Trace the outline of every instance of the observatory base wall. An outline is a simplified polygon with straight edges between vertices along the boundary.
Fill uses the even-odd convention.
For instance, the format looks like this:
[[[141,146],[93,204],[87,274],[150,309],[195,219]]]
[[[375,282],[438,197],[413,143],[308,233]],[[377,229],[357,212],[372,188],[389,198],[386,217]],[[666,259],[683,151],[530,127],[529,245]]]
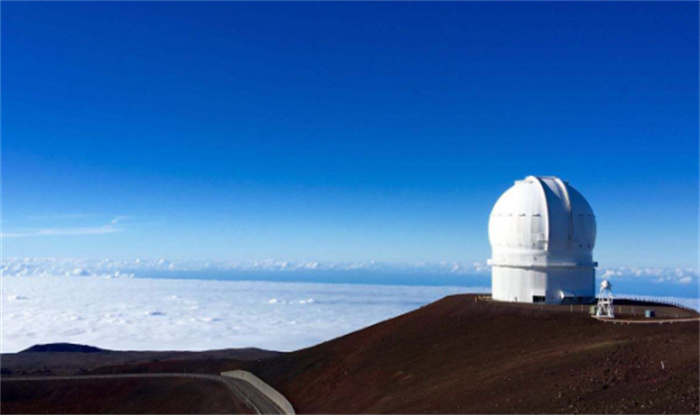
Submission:
[[[587,303],[595,299],[595,269],[591,267],[566,267],[528,268],[493,266],[492,271],[492,299],[502,301],[531,303],[540,302],[548,304],[575,303]]]

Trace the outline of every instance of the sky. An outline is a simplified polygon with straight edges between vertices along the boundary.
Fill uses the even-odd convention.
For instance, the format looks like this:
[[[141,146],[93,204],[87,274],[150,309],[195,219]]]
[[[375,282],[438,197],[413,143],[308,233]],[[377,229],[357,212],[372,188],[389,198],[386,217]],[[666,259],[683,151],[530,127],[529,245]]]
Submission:
[[[487,227],[489,212],[500,195],[517,180],[531,174],[560,176],[584,194],[596,213],[599,234],[594,258],[603,266],[698,268],[698,2],[530,2],[363,3],[133,2],[3,2],[1,11],[2,153],[2,253],[4,257],[45,257],[254,261],[272,258],[285,261],[485,262],[490,256]]]

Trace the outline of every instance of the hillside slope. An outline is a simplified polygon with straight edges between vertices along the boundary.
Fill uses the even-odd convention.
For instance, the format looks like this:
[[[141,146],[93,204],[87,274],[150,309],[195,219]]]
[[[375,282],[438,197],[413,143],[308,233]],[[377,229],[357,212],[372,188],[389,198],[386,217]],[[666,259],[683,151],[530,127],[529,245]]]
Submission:
[[[32,376],[96,374],[121,373],[170,372],[210,373],[217,374],[230,367],[237,368],[243,362],[279,356],[280,352],[251,348],[214,350],[199,352],[169,351],[114,351],[91,348],[99,351],[82,352],[80,347],[91,347],[75,345],[68,346],[49,344],[31,348],[20,353],[2,354],[2,375],[17,376],[28,375]],[[67,348],[74,351],[65,351]]]
[[[552,412],[571,413],[697,413],[699,372],[698,323],[618,325],[599,322],[582,313],[572,313],[565,307],[557,311],[510,307],[497,303],[475,302],[475,296],[463,295],[449,297],[415,311],[320,345],[252,364],[249,369],[286,395],[300,413],[548,413]]]

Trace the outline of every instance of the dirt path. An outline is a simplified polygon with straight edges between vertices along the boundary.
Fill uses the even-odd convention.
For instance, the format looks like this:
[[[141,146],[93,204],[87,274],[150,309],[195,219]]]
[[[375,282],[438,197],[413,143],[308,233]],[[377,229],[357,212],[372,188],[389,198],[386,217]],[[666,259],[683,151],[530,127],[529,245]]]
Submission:
[[[593,318],[606,323],[621,324],[671,324],[675,323],[696,322],[700,323],[700,318],[688,318],[666,319],[647,319],[643,320],[639,319],[621,319],[613,318],[615,319],[604,318],[593,316],[591,317]]]

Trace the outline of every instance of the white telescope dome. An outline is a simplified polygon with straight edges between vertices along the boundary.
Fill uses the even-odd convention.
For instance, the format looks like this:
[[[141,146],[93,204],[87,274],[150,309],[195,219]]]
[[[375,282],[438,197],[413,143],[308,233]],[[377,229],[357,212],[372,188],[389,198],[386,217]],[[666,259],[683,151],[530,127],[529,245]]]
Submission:
[[[492,248],[492,258],[488,263],[493,266],[493,298],[509,301],[538,301],[559,302],[568,297],[576,297],[580,303],[583,297],[593,297],[594,266],[592,252],[595,245],[596,235],[596,221],[592,208],[583,196],[567,182],[555,177],[541,177],[530,176],[517,182],[498,199],[491,213],[489,223],[489,237]],[[585,278],[585,284],[576,281]],[[567,283],[567,277],[573,280]]]

